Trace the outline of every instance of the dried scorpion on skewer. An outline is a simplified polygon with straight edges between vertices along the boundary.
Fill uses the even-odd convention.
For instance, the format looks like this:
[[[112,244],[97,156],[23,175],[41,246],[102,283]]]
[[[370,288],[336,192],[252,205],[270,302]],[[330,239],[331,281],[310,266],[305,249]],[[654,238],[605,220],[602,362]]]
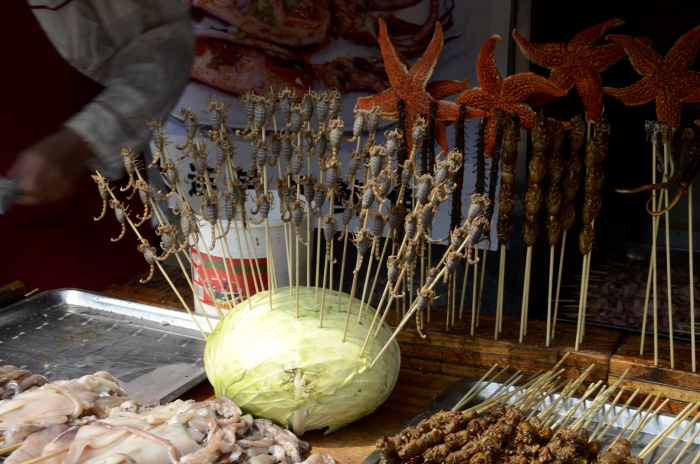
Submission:
[[[401,259],[397,255],[393,255],[388,257],[387,264],[387,279],[389,287],[390,294],[392,298],[397,299],[403,298],[405,295],[405,293],[397,294],[394,289],[401,271],[403,269],[404,265]]]
[[[334,264],[338,261],[332,257],[331,252],[331,246],[333,238],[337,230],[338,219],[330,212],[324,216],[322,221],[323,225],[323,230],[324,236],[326,243],[326,257],[329,262]]]
[[[200,209],[201,215],[203,219],[210,223],[211,231],[212,243],[210,247],[210,251],[214,249],[216,242],[216,232],[215,228],[218,218],[218,200],[213,191],[210,195],[205,193]]]
[[[174,214],[180,216],[180,228],[185,239],[181,249],[177,252],[184,250],[188,242],[188,238],[191,233],[195,244],[197,244],[199,236],[198,230],[199,226],[195,215],[188,203],[184,202],[182,209],[174,208],[172,210]]]
[[[188,184],[199,183],[201,188],[196,190],[196,195],[201,196],[205,188],[206,182],[205,178],[208,174],[206,146],[203,146],[199,149],[194,151],[193,155],[195,171],[194,175],[191,180],[183,180],[184,183]]]
[[[225,122],[226,114],[227,116],[231,104],[218,100],[216,96],[211,96],[205,104],[209,115],[213,131],[217,132],[221,129]]]
[[[164,136],[163,137],[161,129],[162,125],[162,118],[157,119],[153,116],[150,121],[146,116],[142,116],[148,125],[152,132],[152,137],[156,150],[155,156],[153,160],[147,167],[151,168],[157,164],[161,157],[164,147],[167,143]]]
[[[199,126],[198,120],[196,114],[188,108],[182,108],[181,112],[187,137],[187,142],[183,145],[175,145],[175,148],[183,153],[183,155],[180,159],[176,157],[176,161],[179,161],[191,155],[194,150],[196,149],[194,139],[196,133]]]
[[[347,199],[349,200],[344,200],[342,203],[345,209],[341,215],[341,222],[343,226],[338,241],[342,241],[348,232],[349,223],[352,218],[357,206],[357,205],[353,203],[352,198]]]
[[[177,184],[179,181],[179,172],[174,162],[170,159],[166,159],[163,163],[163,168],[161,171],[161,173],[170,185],[170,192],[164,195],[160,190],[157,194],[162,195],[161,199],[164,201],[168,200],[172,195],[176,194],[177,190]]]
[[[147,182],[142,180],[138,180],[135,185],[134,190],[139,192],[139,196],[144,206],[144,211],[143,216],[136,215],[136,218],[141,220],[136,226],[137,228],[141,225],[147,220],[151,218],[153,213],[149,207],[149,201],[154,195]]]
[[[251,218],[248,220],[252,224],[258,225],[264,222],[268,217],[270,211],[274,206],[274,198],[270,193],[259,194],[255,202],[256,206],[257,206],[255,210],[250,211],[252,215],[260,214],[260,220],[257,221]]]
[[[138,281],[142,284],[149,282],[152,278],[154,273],[154,269],[157,256],[156,250],[151,246],[148,243],[145,239],[141,239],[141,243],[136,248],[143,254],[144,258],[150,267],[149,275],[145,279],[141,279]]]
[[[338,196],[339,194],[337,182],[342,168],[342,163],[338,158],[336,152],[334,152],[324,164],[325,168],[325,174],[324,183],[327,189],[328,196],[334,195]]]
[[[175,227],[167,221],[166,223],[158,225],[155,230],[157,236],[161,237],[161,247],[164,253],[161,257],[156,257],[159,261],[163,261],[173,253],[181,251],[176,249],[177,241],[177,231]],[[185,245],[186,247],[186,240]]]
[[[385,167],[379,174],[371,179],[370,183],[372,191],[377,200],[378,204],[382,205],[386,202],[386,197],[395,181],[396,177],[396,173],[392,170],[390,166]]]
[[[656,196],[656,194],[648,200],[646,206],[647,212],[653,216],[659,216],[671,210],[678,202],[683,195],[687,195],[689,188],[700,171],[700,157],[697,152],[699,147],[694,143],[696,134],[692,128],[686,128],[682,135],[683,146],[679,165],[679,169],[673,176],[664,182],[644,185],[633,189],[615,189],[619,193],[637,193],[642,191],[668,189],[678,187],[675,197],[670,201],[668,206],[658,211],[654,211],[650,208],[650,204]]]
[[[457,268],[462,259],[469,257],[471,263],[471,257],[467,255],[454,251],[448,252],[448,256],[445,262],[445,273],[443,279],[443,283],[448,284],[450,276]],[[468,250],[471,251],[471,246]]]
[[[127,210],[128,207],[125,208],[120,202],[116,200],[110,199],[109,202],[110,207],[115,211],[115,215],[118,221],[121,225],[121,231],[120,235],[116,238],[111,239],[112,243],[121,240],[124,236],[126,232],[126,217],[128,213]]]
[[[353,137],[347,141],[352,142],[356,140],[360,137],[365,126],[367,118],[369,112],[364,110],[359,109],[356,104],[354,111],[355,119],[353,125]],[[330,122],[333,124],[334,120]]]
[[[369,230],[365,228],[356,231],[353,238],[351,239],[355,245],[357,250],[357,263],[355,269],[353,270],[353,274],[359,273],[365,254],[369,248],[372,239],[371,234]]]
[[[423,333],[421,329],[421,320],[422,312],[438,298],[433,290],[426,286],[421,289],[417,290],[417,298],[415,303],[416,311],[416,319],[417,331],[422,338],[426,338],[426,334]]]
[[[281,90],[277,96],[278,105],[286,123],[289,124],[293,105],[296,99],[296,95],[293,89],[286,88]]]
[[[309,243],[304,240],[300,232],[300,226],[304,218],[305,202],[302,200],[297,199],[290,203],[289,207],[291,211],[291,222],[295,227],[297,238],[300,242],[306,246]]]
[[[373,239],[375,250],[375,257],[378,261],[380,258],[380,241],[383,235],[384,230],[388,216],[378,212],[371,214],[373,220],[373,224],[371,232]]]
[[[109,188],[105,179],[98,175],[90,175],[97,184],[100,195],[103,201],[102,209],[101,214],[97,217],[92,218],[95,221],[99,221],[105,216],[107,208],[108,201],[110,197]]]
[[[131,188],[133,189],[131,194],[128,199],[132,198],[136,191],[136,184],[137,180],[135,176],[136,172],[139,168],[140,161],[135,160],[135,154],[129,148],[123,147],[121,150],[121,154],[123,158],[124,166],[128,176],[129,180],[126,186],[120,188],[121,193]]]

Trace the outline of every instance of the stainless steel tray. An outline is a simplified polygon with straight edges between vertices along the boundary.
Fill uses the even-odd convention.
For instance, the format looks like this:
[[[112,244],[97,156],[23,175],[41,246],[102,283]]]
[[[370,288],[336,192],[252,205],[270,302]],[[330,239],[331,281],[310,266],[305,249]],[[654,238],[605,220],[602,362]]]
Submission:
[[[106,371],[115,376],[128,394],[144,402],[168,402],[205,379],[203,360],[205,341],[192,320],[185,312],[165,309],[85,291],[70,289],[61,289],[41,293],[0,310],[0,364],[11,364],[43,374],[50,380],[65,380],[100,371]],[[202,316],[196,316],[202,328],[208,328]]]
[[[425,419],[442,410],[448,410],[458,403],[461,399],[474,385],[478,383],[479,379],[470,378],[456,381],[437,397],[420,413],[405,425],[401,430],[407,427],[417,425],[421,420]],[[634,438],[632,444],[632,455],[636,455],[670,423],[674,420],[673,416],[659,414]],[[605,450],[634,415],[638,408],[630,407],[620,415],[614,424],[600,440]],[[691,420],[686,420],[648,456],[645,462],[656,463],[666,450],[686,427]],[[670,464],[676,457],[687,441],[700,426],[699,420],[678,444],[668,457],[659,463]],[[480,392],[465,408],[478,404],[484,401],[500,387],[501,383],[493,383]],[[690,464],[695,457],[700,451],[700,434],[683,456],[677,464]],[[378,464],[381,455],[379,451],[374,451],[364,460],[362,464]],[[558,398],[558,393],[547,398],[537,410],[543,410]],[[578,401],[577,397],[567,401],[559,414],[563,415]],[[573,417],[579,417],[587,407],[591,406],[592,400],[585,400]],[[627,437],[638,424],[644,413],[640,413],[623,436]],[[591,433],[603,417],[604,411],[599,413],[588,429]],[[617,405],[614,410],[608,417],[608,421],[620,411],[621,407]],[[400,430],[387,431],[389,436],[397,434]],[[512,400],[518,399],[516,395]],[[509,391],[513,390],[512,386]]]

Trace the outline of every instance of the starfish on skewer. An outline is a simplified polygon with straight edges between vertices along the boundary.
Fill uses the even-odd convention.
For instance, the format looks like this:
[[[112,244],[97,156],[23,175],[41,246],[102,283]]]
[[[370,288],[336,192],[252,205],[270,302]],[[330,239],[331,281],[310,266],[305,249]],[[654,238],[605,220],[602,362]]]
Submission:
[[[376,95],[358,98],[357,103],[360,110],[368,110],[374,105],[379,106],[383,119],[399,120],[398,103],[401,99],[405,102],[406,120],[406,127],[412,128],[419,115],[428,115],[431,102],[438,102],[435,120],[436,139],[445,154],[449,151],[445,127],[459,119],[459,106],[454,103],[440,100],[433,97],[426,87],[443,47],[443,37],[441,24],[437,22],[433,36],[424,54],[409,69],[404,58],[395,49],[389,39],[385,22],[379,18],[379,43],[387,74],[391,87]],[[454,94],[466,85],[458,81],[441,81],[432,85],[432,92],[438,96]],[[484,111],[468,108],[466,118],[474,118],[484,116]],[[406,130],[406,139],[408,150],[412,148],[411,130]]]
[[[677,40],[664,58],[647,45],[631,37],[623,35],[608,35],[608,39],[621,45],[625,49],[634,68],[643,78],[633,85],[623,88],[604,88],[604,92],[631,106],[643,104],[656,99],[656,113],[658,121],[667,123],[674,129],[678,129],[683,102],[693,102],[700,101],[700,73],[688,70],[694,61],[700,46],[700,26],[697,26]]]
[[[496,135],[496,110],[501,109],[504,114],[515,113],[520,117],[521,127],[527,130],[531,130],[534,124],[536,113],[523,101],[534,94],[547,94],[557,97],[565,95],[567,92],[554,86],[543,77],[531,72],[520,73],[502,79],[495,62],[494,54],[496,42],[501,40],[500,36],[494,35],[488,39],[482,47],[477,60],[477,76],[481,87],[471,88],[456,98],[456,103],[483,110],[488,114],[488,122],[484,132],[485,148],[485,154],[491,156],[494,147]]]
[[[551,70],[549,81],[552,85],[568,92],[575,86],[579,95],[583,101],[587,120],[592,121],[600,113],[603,95],[602,84],[600,73],[624,58],[626,54],[624,48],[617,44],[596,45],[607,29],[623,24],[623,20],[619,18],[613,18],[588,28],[575,35],[568,44],[561,43],[539,44],[531,43],[518,34],[517,30],[513,30],[513,36],[525,56],[532,62]],[[537,97],[537,103],[531,100],[532,104],[546,103],[552,99],[546,96],[542,98]]]

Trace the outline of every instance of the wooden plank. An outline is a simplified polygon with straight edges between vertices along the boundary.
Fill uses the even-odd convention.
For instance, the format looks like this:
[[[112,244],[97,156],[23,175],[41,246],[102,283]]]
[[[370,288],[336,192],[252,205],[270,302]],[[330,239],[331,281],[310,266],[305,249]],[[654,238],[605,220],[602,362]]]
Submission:
[[[627,368],[631,369],[623,384],[641,388],[644,393],[656,393],[660,392],[666,397],[677,402],[695,402],[700,401],[700,373],[691,373],[691,346],[689,342],[674,341],[675,369],[670,368],[670,348],[668,340],[659,340],[659,349],[658,366],[654,366],[654,356],[653,337],[645,336],[644,355],[639,354],[641,335],[636,335],[625,338],[610,360],[610,371],[609,382],[614,382]]]

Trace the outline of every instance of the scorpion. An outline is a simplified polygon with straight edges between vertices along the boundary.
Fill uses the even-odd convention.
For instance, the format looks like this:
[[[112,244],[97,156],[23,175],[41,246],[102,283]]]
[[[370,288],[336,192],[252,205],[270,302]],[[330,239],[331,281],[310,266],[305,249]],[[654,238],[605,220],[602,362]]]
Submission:
[[[473,194],[471,197],[471,203],[469,208],[467,214],[465,221],[465,227],[468,229],[471,225],[472,221],[480,214],[483,212],[489,199],[482,194]]]
[[[174,252],[180,252],[186,246],[186,242],[181,250],[176,250],[176,244],[177,232],[174,226],[168,222],[158,225],[155,230],[157,236],[161,237],[161,247],[165,253],[161,257],[157,258],[159,261],[163,261]]]
[[[374,191],[371,184],[366,184],[363,188],[362,186],[363,192],[361,198],[361,210],[368,210],[373,204],[375,200],[375,196]]]
[[[329,157],[324,164],[325,168],[325,177],[324,182],[328,192],[329,197],[334,194],[339,196],[338,186],[337,184],[340,173],[342,169],[342,162],[338,159],[336,151],[334,154]]]
[[[235,155],[237,154],[234,144],[227,139],[221,139],[216,142],[216,165],[214,169],[215,175],[215,179],[212,181],[215,185],[219,180],[223,165]]]
[[[134,188],[136,190],[138,190],[140,198],[144,206],[144,211],[143,216],[136,215],[136,218],[142,220],[135,226],[137,227],[141,226],[144,222],[152,217],[152,212],[149,207],[149,201],[152,196],[153,198],[153,193],[150,188],[146,182],[142,180],[138,180]]]
[[[270,211],[273,207],[274,197],[269,193],[267,194],[259,194],[255,202],[256,206],[257,206],[255,210],[250,211],[252,215],[260,214],[260,220],[256,221],[250,217],[249,222],[256,225],[263,223],[268,216]]]
[[[370,109],[366,113],[366,126],[371,138],[374,138],[377,130],[381,122],[381,108],[377,105],[373,104]]]
[[[419,177],[416,177],[418,181],[418,184],[413,186],[416,190],[415,191],[415,198],[418,206],[424,204],[429,200],[429,196],[433,189],[433,177],[429,174],[424,174]]]
[[[338,219],[330,212],[323,217],[323,230],[324,236],[326,243],[326,257],[328,261],[334,264],[338,261],[332,257],[331,252],[331,247],[332,241],[334,236],[337,231],[337,227]]]
[[[308,242],[304,241],[304,240],[300,232],[300,226],[304,218],[305,202],[298,199],[293,201],[288,205],[291,212],[291,222],[295,227],[297,238],[300,242],[306,246]]]
[[[417,299],[415,304],[416,310],[416,318],[417,330],[419,334],[422,338],[426,338],[427,335],[422,332],[421,327],[421,317],[424,310],[436,300],[439,296],[436,296],[434,291],[427,286],[422,287],[424,288],[417,290]]]
[[[312,157],[315,153],[315,136],[312,130],[305,129],[301,131],[301,142],[302,152],[308,157]],[[322,156],[319,156],[320,159]]]
[[[373,239],[375,250],[375,257],[378,261],[380,258],[380,241],[383,235],[384,230],[388,216],[378,212],[373,214],[372,213],[373,223],[371,232]]]
[[[426,270],[425,285],[428,286],[432,285],[440,271],[437,267],[432,267]]]
[[[369,248],[370,243],[372,238],[369,230],[365,228],[356,231],[353,238],[351,239],[355,245],[357,250],[357,263],[355,268],[352,274],[358,274],[360,270],[363,261],[364,255]]]
[[[211,231],[212,243],[209,250],[213,250],[215,246],[216,234],[215,226],[218,219],[218,201],[216,196],[213,192],[209,194],[204,194],[202,203],[200,210],[202,218],[209,222],[211,227]]]
[[[339,90],[335,88],[333,88],[328,91],[329,99],[330,99],[329,104],[328,115],[331,120],[336,118],[343,107],[342,102],[342,96]]]
[[[290,163],[288,164],[288,168],[287,175],[293,174],[298,182],[301,170],[304,166],[304,162],[303,155],[301,151],[298,147],[294,146],[293,148],[293,152]]]
[[[287,131],[291,134],[295,135],[302,129],[303,124],[302,110],[300,104],[294,104],[291,110],[291,114],[287,123]]]
[[[400,142],[403,138],[403,134],[401,130],[397,128],[391,131],[385,131],[384,135],[386,139],[386,148],[388,155],[393,157],[398,151]]]
[[[468,258],[464,254],[453,251],[448,253],[448,256],[445,263],[445,273],[443,279],[443,283],[448,284],[450,276],[459,265],[461,259]]]
[[[294,90],[286,88],[279,91],[277,98],[279,103],[279,107],[282,114],[285,120],[286,124],[290,124],[290,118],[292,110],[292,107],[296,98]]]
[[[432,204],[428,203],[420,209],[419,224],[418,223],[420,236],[424,238],[428,241],[432,243],[439,243],[443,241],[443,238],[433,239],[428,233],[428,229],[431,228],[435,213],[438,212],[439,208]]]
[[[128,213],[126,208],[117,200],[110,199],[109,202],[110,207],[115,211],[115,215],[118,221],[121,225],[121,231],[120,235],[116,238],[111,239],[112,243],[121,240],[124,236],[126,232],[126,217]]]
[[[108,201],[110,196],[110,192],[109,187],[105,179],[98,175],[90,175],[97,184],[99,192],[103,202],[101,214],[97,217],[93,217],[94,221],[99,221],[105,216],[107,208]]]
[[[370,181],[372,190],[379,204],[382,205],[386,201],[386,197],[396,177],[396,173],[392,170],[390,166],[388,166],[380,172],[378,176],[376,176]]]
[[[447,184],[451,179],[459,170],[461,166],[463,158],[458,149],[452,149],[444,160],[440,160],[440,156],[437,156],[435,162],[435,169],[434,184],[438,187],[444,189],[447,193],[452,194],[457,186],[455,184],[451,189],[447,188]]]
[[[129,149],[124,146],[121,150],[121,154],[123,158],[124,166],[129,178],[128,184],[119,190],[122,192],[126,191],[131,188],[134,189],[128,199],[131,199],[135,193],[136,189],[136,179],[135,175],[139,167],[140,162],[135,160],[135,154]]]
[[[309,122],[313,114],[313,108],[314,110],[313,101],[313,96],[311,92],[308,92],[303,95],[301,103],[301,113],[303,122],[305,123]]]
[[[231,223],[236,217],[237,210],[236,203],[234,199],[233,189],[228,191],[223,192],[222,197],[224,201],[224,216],[227,221],[226,227],[219,238],[225,237],[228,233],[230,229]]]
[[[359,109],[356,104],[354,109],[355,119],[353,125],[353,137],[347,141],[352,142],[356,140],[360,137],[365,126],[368,113],[366,111]],[[333,124],[333,121],[330,123]]]
[[[253,126],[253,122],[256,104],[259,98],[252,90],[248,90],[248,91],[238,96],[242,105],[243,111],[248,121],[246,126],[243,130],[238,132],[238,135],[249,132]],[[217,130],[221,123],[215,125],[213,120],[212,122],[213,127]]]
[[[180,216],[180,228],[185,238],[182,248],[183,249],[187,246],[187,238],[192,234],[195,244],[198,242],[198,224],[195,215],[187,203],[184,203],[183,209],[173,208],[173,214]]]
[[[160,159],[163,149],[166,144],[166,140],[162,133],[161,129],[162,125],[162,118],[158,119],[152,117],[150,121],[146,116],[143,116],[147,124],[152,132],[152,137],[154,144],[156,148],[156,153],[153,161],[146,167],[151,168],[157,164]]]
[[[324,204],[327,197],[327,191],[326,186],[320,183],[316,183],[314,186],[315,195],[314,193],[314,208],[312,211],[315,216],[320,218],[322,214],[322,209]]]
[[[313,174],[308,174],[308,175],[301,177],[300,183],[302,184],[303,190],[303,194],[306,200],[309,204],[313,201],[315,192],[315,186],[317,183],[317,177]]]
[[[314,149],[312,154],[314,153],[318,154],[320,160],[326,156],[327,148],[327,144],[328,140],[326,135],[324,131],[319,131],[315,133],[312,132],[314,144]]]
[[[193,156],[194,158],[195,174],[191,180],[183,180],[183,182],[187,184],[191,184],[199,182],[201,188],[195,192],[197,196],[201,196],[206,184],[206,180],[205,179],[208,174],[207,158],[207,154],[205,150],[205,147],[201,147],[201,149],[195,151]]]
[[[369,164],[370,172],[372,176],[376,177],[379,173],[388,163],[388,153],[387,148],[383,146],[378,144],[373,144],[369,150],[370,160]]]
[[[691,128],[686,128],[683,133],[682,137],[683,145],[679,166],[679,170],[670,178],[664,182],[653,184],[644,185],[633,189],[615,189],[619,193],[635,193],[649,190],[670,189],[678,186],[676,194],[668,206],[658,211],[654,211],[651,207],[652,202],[656,195],[652,196],[647,202],[646,206],[647,212],[653,216],[659,216],[671,210],[678,202],[682,196],[687,194],[689,188],[700,171],[700,157],[697,153],[698,148],[695,140],[696,132]]]
[[[350,159],[348,167],[348,173],[344,179],[346,184],[351,184],[354,182],[358,169],[363,166],[363,154],[356,150],[352,149],[350,152]]]
[[[325,120],[329,113],[330,96],[327,92],[323,91],[319,91],[314,94],[314,99],[316,102],[316,114],[320,125],[324,124]]]
[[[484,230],[487,226],[487,220],[482,211],[471,221],[468,231],[467,244],[466,243],[468,263],[473,264],[479,262],[478,252],[475,260],[473,258],[473,251],[472,247],[477,244],[482,239]]]
[[[215,131],[219,131],[225,123],[225,119],[230,107],[230,103],[226,103],[218,100],[215,96],[211,96],[207,101],[205,105],[210,116],[212,127]]]
[[[141,243],[137,247],[138,251],[142,253],[146,261],[150,267],[149,275],[145,279],[141,279],[138,281],[142,284],[149,282],[153,277],[156,258],[157,253],[153,247],[151,247],[145,239],[141,239]]]
[[[343,134],[344,130],[344,122],[340,119],[332,119],[329,123],[327,134],[327,136],[334,153],[337,153],[342,143],[346,140]]]
[[[400,258],[396,255],[388,256],[387,265],[387,279],[389,287],[390,294],[392,298],[399,299],[404,297],[405,293],[397,294],[394,289],[401,271],[403,268],[403,264]]]
[[[341,233],[338,239],[339,241],[343,240],[347,232],[349,224],[357,205],[353,203],[351,198],[343,201],[342,204],[345,208],[341,216],[341,222],[343,226]]]
[[[176,149],[182,152],[183,156],[180,158],[176,158],[177,162],[189,156],[193,151],[195,146],[194,139],[196,133],[199,126],[197,117],[195,113],[189,109],[182,107],[181,112],[187,136],[187,142],[183,145],[175,145]],[[217,134],[211,134],[215,136]]]

